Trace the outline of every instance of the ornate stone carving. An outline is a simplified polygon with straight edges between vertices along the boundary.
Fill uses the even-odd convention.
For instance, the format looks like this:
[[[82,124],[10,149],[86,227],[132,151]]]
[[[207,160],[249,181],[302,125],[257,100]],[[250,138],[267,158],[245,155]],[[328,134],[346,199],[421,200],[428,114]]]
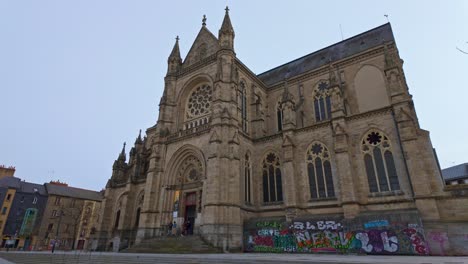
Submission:
[[[193,90],[187,102],[187,106],[186,115],[189,119],[195,118],[209,114],[211,112],[212,92],[211,86],[205,84],[200,86],[199,86]]]

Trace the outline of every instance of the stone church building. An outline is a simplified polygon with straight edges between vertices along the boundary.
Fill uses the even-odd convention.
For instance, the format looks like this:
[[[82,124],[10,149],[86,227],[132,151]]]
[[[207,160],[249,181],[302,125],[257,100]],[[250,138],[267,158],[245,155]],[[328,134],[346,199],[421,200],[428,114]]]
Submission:
[[[444,186],[434,151],[427,131],[420,128],[391,27],[388,23],[259,74],[253,72],[236,57],[234,29],[227,9],[217,37],[208,29],[204,18],[201,28],[186,57],[180,55],[178,38],[169,56],[163,96],[159,104],[159,116],[155,125],[146,130],[146,136],[139,135],[130,150],[128,160],[124,148],[114,163],[112,176],[108,181],[102,206],[101,243],[106,249],[118,242],[123,246],[136,246],[143,240],[167,234],[167,225],[175,221],[180,228],[186,220],[192,223],[194,233],[215,246],[229,250],[280,252],[361,252],[373,254],[466,254],[468,246],[468,192],[460,186],[453,190]]]

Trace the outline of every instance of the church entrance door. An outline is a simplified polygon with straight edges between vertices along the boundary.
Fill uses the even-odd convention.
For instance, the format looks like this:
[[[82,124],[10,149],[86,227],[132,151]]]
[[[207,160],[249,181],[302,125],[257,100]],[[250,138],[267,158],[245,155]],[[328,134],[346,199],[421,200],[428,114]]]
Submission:
[[[196,209],[196,200],[197,202],[196,196],[196,192],[191,192],[193,193],[187,193],[185,204],[185,208],[184,221],[186,223],[190,223],[187,230],[187,234],[193,234],[193,229],[197,212]]]

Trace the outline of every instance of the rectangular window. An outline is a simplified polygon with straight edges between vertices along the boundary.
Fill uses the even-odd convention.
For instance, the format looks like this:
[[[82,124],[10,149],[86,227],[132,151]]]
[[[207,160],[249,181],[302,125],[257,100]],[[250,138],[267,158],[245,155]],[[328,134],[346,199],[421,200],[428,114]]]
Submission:
[[[37,197],[34,197],[33,202],[31,203],[36,204],[37,202]]]
[[[57,211],[58,210],[53,210],[52,215],[52,217],[54,217],[58,216]]]
[[[7,211],[8,208],[7,207],[3,207],[2,211],[2,215],[5,215]]]
[[[53,228],[53,223],[50,223],[48,226],[48,231],[51,231]]]
[[[60,205],[61,197],[56,197],[55,201],[55,205]]]
[[[25,199],[24,195],[23,197],[22,195],[21,200],[20,202],[23,203]]]
[[[7,196],[6,200],[9,201],[11,200],[11,194],[7,194]]]

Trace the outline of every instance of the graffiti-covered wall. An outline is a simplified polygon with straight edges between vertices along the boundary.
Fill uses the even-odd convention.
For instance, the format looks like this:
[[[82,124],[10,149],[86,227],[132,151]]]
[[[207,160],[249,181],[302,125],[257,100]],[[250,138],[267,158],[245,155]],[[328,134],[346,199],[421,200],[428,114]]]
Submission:
[[[285,218],[253,219],[244,223],[244,250],[248,252],[306,252],[310,253],[321,252],[384,254],[401,254],[428,255],[428,251],[420,218],[416,211],[402,211],[389,214],[383,213],[362,215],[351,220],[347,220],[338,215],[326,216],[313,216],[297,218],[287,223]]]

